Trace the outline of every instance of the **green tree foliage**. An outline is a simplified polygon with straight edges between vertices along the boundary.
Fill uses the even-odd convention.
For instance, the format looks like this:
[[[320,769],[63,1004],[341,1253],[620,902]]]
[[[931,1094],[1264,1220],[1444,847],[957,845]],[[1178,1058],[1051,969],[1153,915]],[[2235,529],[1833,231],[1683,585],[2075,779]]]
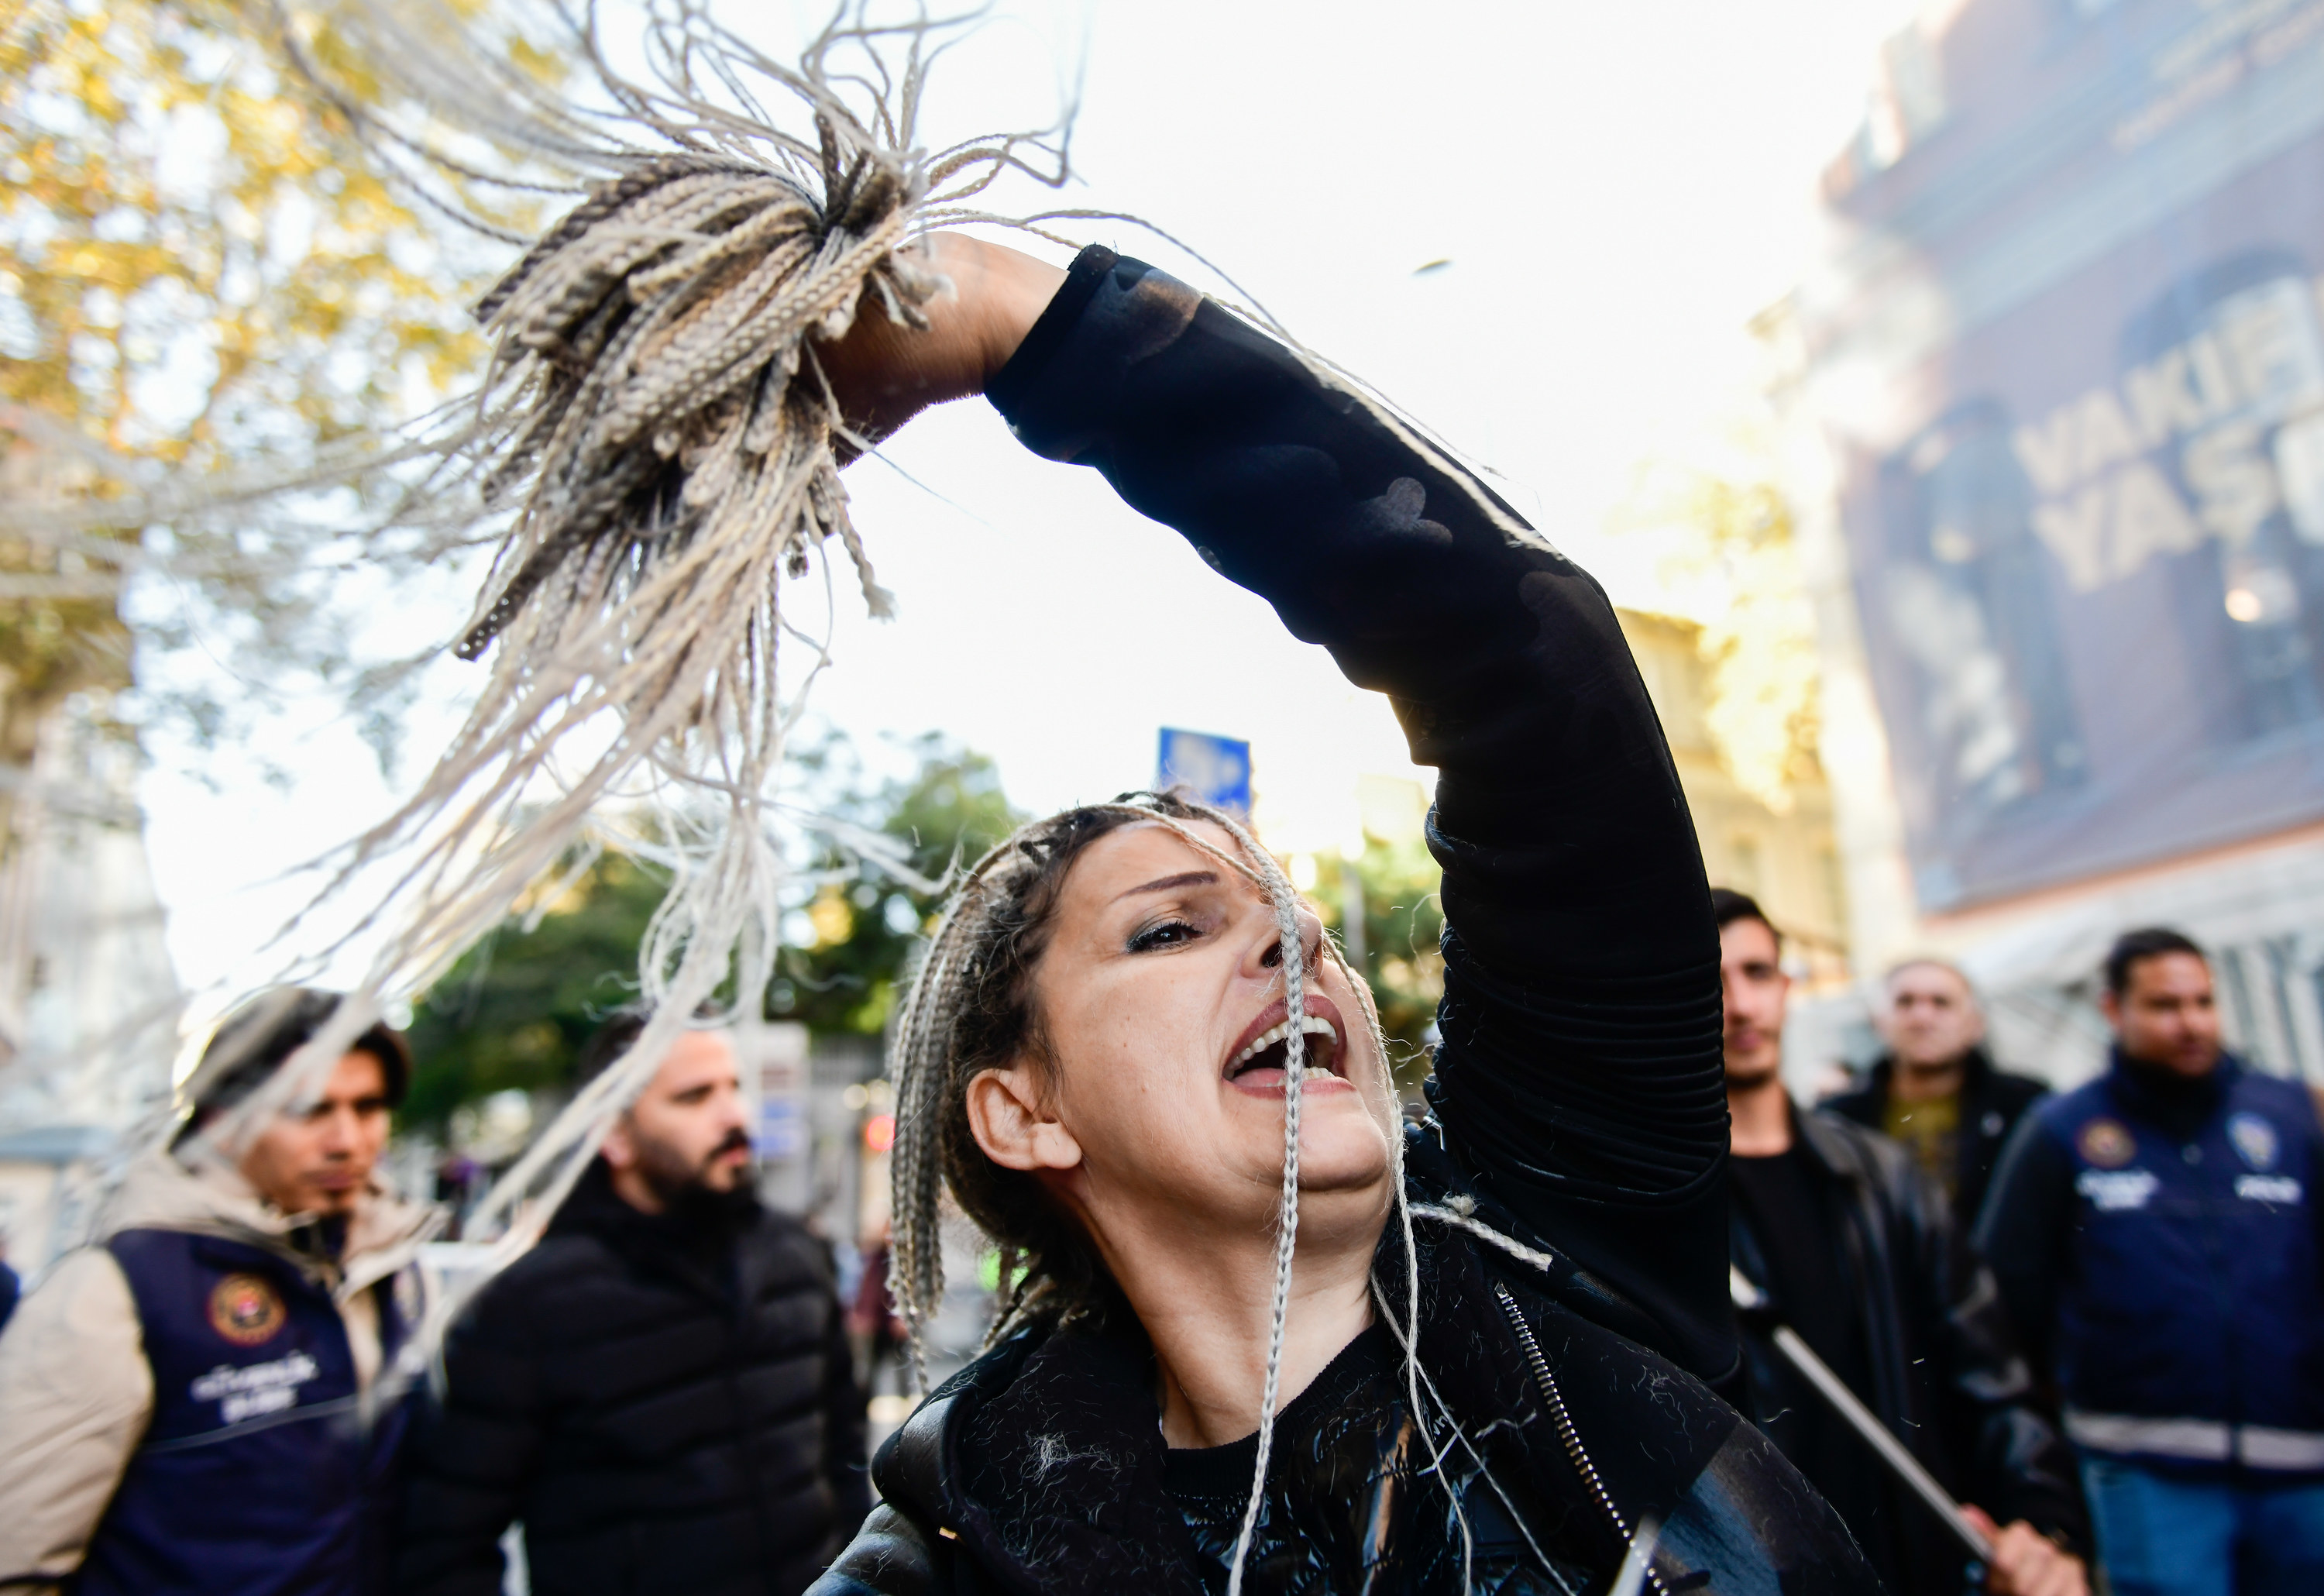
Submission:
[[[567,1083],[578,1049],[604,1017],[634,993],[639,942],[667,887],[666,880],[623,855],[607,853],[545,910],[529,933],[512,922],[469,951],[417,1006],[410,1033],[417,1067],[403,1117],[410,1123],[441,1126],[455,1108],[498,1091],[553,1089]]]
[[[1821,722],[1820,668],[1813,618],[1788,503],[1773,478],[1766,446],[1745,428],[1731,456],[1713,466],[1665,462],[1646,467],[1616,525],[1656,537],[1663,545],[1659,576],[1674,613],[1699,622],[1699,653],[1709,668],[1704,720],[1712,743],[1738,787],[1780,816],[1793,808],[1795,785],[1817,773]]]
[[[1708,477],[1696,482],[1689,506],[1697,540],[1675,558],[1683,565],[1692,559],[1692,576],[1722,595],[1704,624],[1700,647],[1711,668],[1707,727],[1739,785],[1781,815],[1791,809],[1794,783],[1817,769],[1816,750],[1821,733],[1820,672],[1812,615],[1799,564],[1792,518],[1783,494],[1768,481],[1729,482]]]
[[[935,898],[892,881],[851,872],[846,855],[834,850],[818,863],[828,874],[804,905],[786,920],[781,973],[768,997],[770,1017],[800,1019],[818,1032],[878,1035],[886,1028],[908,953],[939,905]],[[949,745],[933,733],[914,744],[915,773],[873,785],[865,780],[848,745],[835,742],[807,759],[835,793],[826,811],[908,844],[917,872],[939,879],[954,859],[970,864],[1026,820],[1005,798],[997,769],[989,758]]]
[[[405,1122],[440,1127],[456,1108],[498,1091],[558,1089],[567,1084],[578,1050],[604,1016],[633,995],[640,939],[668,883],[627,856],[607,853],[597,860],[553,902],[538,906],[535,929],[512,921],[464,956],[418,1004],[410,1031],[418,1065]],[[862,867],[853,854],[833,846],[806,863],[784,930],[780,973],[766,998],[769,1018],[802,1020],[816,1032],[878,1035],[884,1027],[910,949],[936,907],[936,899]],[[906,843],[919,872],[939,878],[956,853],[971,860],[1019,825],[991,761],[930,735],[908,745],[910,773],[881,780],[867,775],[853,747],[836,738],[801,756],[816,805],[825,813]]]
[[[1419,837],[1394,844],[1367,834],[1365,852],[1353,865],[1328,857],[1319,859],[1316,885],[1311,895],[1327,926],[1353,951],[1346,927],[1344,872],[1352,868],[1362,889],[1365,968],[1397,1080],[1407,1088],[1416,1086],[1429,1070],[1425,1047],[1443,992],[1441,870]]]
[[[0,0],[0,488],[17,506],[115,497],[258,465],[295,470],[333,443],[397,423],[434,402],[479,366],[485,349],[466,308],[508,253],[414,207],[370,159],[345,115],[291,66],[281,32],[288,11],[226,0]],[[319,680],[342,692],[384,761],[408,684],[402,664],[360,659],[319,525],[344,521],[350,500],[254,507],[222,524],[123,525],[66,537],[0,537],[0,763],[29,761],[40,722],[76,694],[142,687],[141,715],[165,719],[195,747],[213,745],[272,701],[275,685]],[[344,104],[392,108],[378,63],[327,14],[290,22]],[[559,65],[517,37],[498,40],[519,71],[553,83]],[[149,559],[167,567],[129,613],[122,609],[124,580]],[[132,629],[139,650],[173,651],[187,670],[133,669]],[[451,12],[475,17],[493,0],[452,0]]]
[[[0,27],[0,110],[7,134],[0,255],[23,347],[0,373],[0,391],[118,450],[200,469],[243,447],[337,437],[393,412],[411,375],[440,387],[468,368],[482,348],[419,220],[356,154],[341,119],[285,79],[267,8],[201,1],[27,0]]]

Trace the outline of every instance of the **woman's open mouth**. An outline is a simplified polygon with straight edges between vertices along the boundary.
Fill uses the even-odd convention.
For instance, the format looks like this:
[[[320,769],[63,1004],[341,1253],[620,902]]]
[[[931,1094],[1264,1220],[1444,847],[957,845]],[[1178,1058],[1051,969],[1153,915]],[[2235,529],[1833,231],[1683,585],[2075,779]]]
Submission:
[[[1231,1083],[1249,1089],[1281,1091],[1286,1082],[1293,1031],[1285,1004],[1279,1000],[1259,1016],[1247,1029],[1227,1059],[1223,1075]],[[1344,1044],[1341,1018],[1334,1005],[1317,994],[1307,998],[1300,1028],[1305,1038],[1303,1090],[1322,1082],[1344,1080]]]

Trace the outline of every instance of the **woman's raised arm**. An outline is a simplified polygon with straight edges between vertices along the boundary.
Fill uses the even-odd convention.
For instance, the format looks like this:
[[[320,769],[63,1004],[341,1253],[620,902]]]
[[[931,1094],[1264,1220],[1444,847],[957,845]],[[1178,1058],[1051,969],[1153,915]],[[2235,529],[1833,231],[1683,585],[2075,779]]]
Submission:
[[[1444,869],[1446,984],[1433,1100],[1452,1150],[1517,1221],[1620,1292],[1654,1322],[1659,1350],[1711,1378],[1729,1369],[1718,940],[1692,827],[1657,720],[1603,592],[1472,476],[1358,396],[1321,381],[1299,358],[1187,286],[1096,247],[1083,254],[983,390],[1027,446],[1047,457],[1094,466],[1133,508],[1181,531],[1216,571],[1268,599],[1294,636],[1325,646],[1351,682],[1389,695],[1418,761],[1441,771],[1428,842]],[[979,265],[1008,289],[1011,335],[1036,285],[1014,267]],[[994,325],[964,281],[958,327]]]

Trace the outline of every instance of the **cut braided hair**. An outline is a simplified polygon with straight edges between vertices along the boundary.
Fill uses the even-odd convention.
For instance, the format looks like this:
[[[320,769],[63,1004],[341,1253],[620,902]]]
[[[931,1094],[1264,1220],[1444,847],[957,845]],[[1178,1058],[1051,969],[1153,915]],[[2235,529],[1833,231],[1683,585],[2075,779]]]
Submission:
[[[454,651],[485,672],[459,734],[401,808],[335,853],[318,902],[360,880],[386,891],[350,933],[384,928],[365,994],[420,989],[589,840],[609,799],[652,805],[624,845],[659,859],[673,880],[640,950],[639,998],[659,1019],[530,1146],[476,1209],[478,1231],[510,1221],[509,1254],[530,1241],[519,1215],[550,1212],[681,1025],[720,989],[762,992],[772,980],[783,867],[773,806],[787,732],[825,655],[790,616],[798,579],[847,569],[873,616],[892,613],[849,515],[839,466],[872,445],[846,425],[816,354],[867,314],[925,329],[925,306],[946,285],[911,244],[938,226],[987,219],[978,198],[1010,171],[1054,184],[1065,179],[1062,134],[989,136],[931,151],[917,128],[927,65],[958,25],[914,12],[890,24],[848,0],[795,64],[773,60],[710,19],[703,0],[672,0],[648,14],[642,81],[609,65],[592,12],[561,14],[612,114],[510,94],[484,129],[495,145],[564,178],[579,202],[529,246],[475,309],[494,349],[479,390],[408,447],[401,518],[499,538],[492,568]],[[286,9],[281,31],[296,61],[392,168],[454,210],[480,178],[445,138],[413,134],[334,81]],[[410,101],[459,124],[478,70],[451,51],[390,51]],[[407,42],[432,0],[357,0],[339,20],[361,36]],[[808,653],[787,689],[777,660],[786,632]]]

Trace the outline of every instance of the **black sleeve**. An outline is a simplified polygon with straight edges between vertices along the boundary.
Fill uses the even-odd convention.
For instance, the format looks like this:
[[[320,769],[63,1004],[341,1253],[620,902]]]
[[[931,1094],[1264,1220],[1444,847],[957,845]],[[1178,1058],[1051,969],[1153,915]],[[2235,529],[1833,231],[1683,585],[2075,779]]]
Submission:
[[[395,1551],[395,1589],[406,1596],[501,1596],[505,1573],[499,1539],[517,1516],[538,1462],[542,1439],[537,1361],[522,1313],[522,1297],[505,1275],[484,1290],[455,1324],[445,1342],[443,1389],[420,1416],[407,1453],[401,1521]]]
[[[1726,1149],[1717,936],[1694,834],[1659,724],[1605,595],[1479,482],[1405,428],[1214,303],[1152,269],[1094,248],[1083,254],[1061,291],[988,392],[1020,439],[1040,455],[1095,466],[1131,507],[1181,531],[1215,570],[1268,600],[1293,636],[1326,647],[1351,682],[1389,695],[1417,761],[1440,770],[1427,839],[1443,871],[1445,989],[1432,1102],[1450,1140],[1496,1196],[1543,1237],[1626,1294],[1665,1330],[1660,1352],[1714,1377],[1734,1361],[1725,1279],[1723,1162]]]
[[[2066,1235],[2074,1217],[2073,1166],[2067,1150],[2036,1113],[2024,1115],[2001,1155],[1974,1233],[1975,1249],[1990,1267],[2010,1319],[2040,1384],[2049,1388],[2056,1378],[2052,1360],[2059,1273],[2066,1265]]]

